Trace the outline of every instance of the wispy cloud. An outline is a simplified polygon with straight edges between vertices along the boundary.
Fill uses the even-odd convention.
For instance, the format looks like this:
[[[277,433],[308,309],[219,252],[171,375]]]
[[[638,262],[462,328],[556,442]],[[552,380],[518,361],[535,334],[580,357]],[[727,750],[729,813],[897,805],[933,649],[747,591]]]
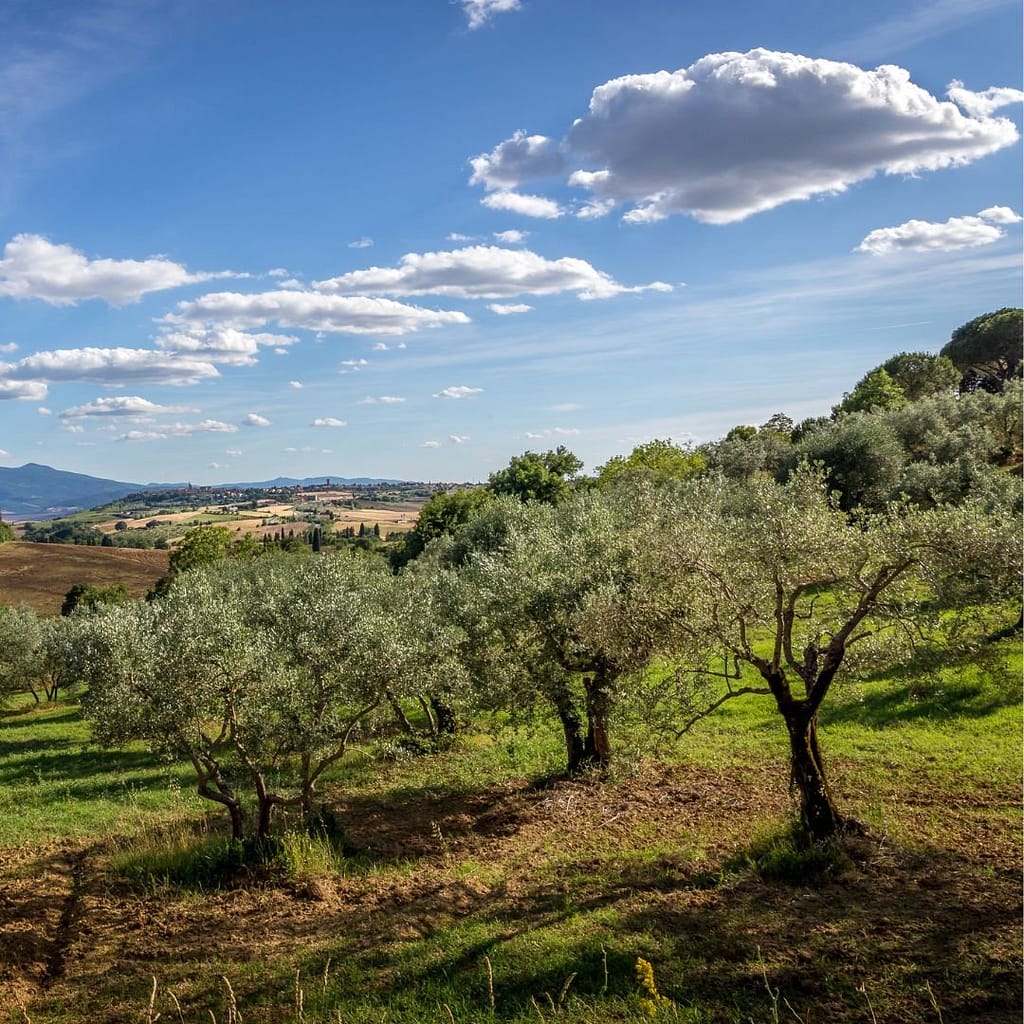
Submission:
[[[521,9],[521,0],[460,0],[470,30],[475,30],[484,26],[498,14]]]
[[[927,0],[911,10],[902,12],[879,22],[859,34],[826,46],[822,52],[837,59],[875,61],[887,55],[899,52],[956,29],[989,12],[1016,5],[1016,0]]]

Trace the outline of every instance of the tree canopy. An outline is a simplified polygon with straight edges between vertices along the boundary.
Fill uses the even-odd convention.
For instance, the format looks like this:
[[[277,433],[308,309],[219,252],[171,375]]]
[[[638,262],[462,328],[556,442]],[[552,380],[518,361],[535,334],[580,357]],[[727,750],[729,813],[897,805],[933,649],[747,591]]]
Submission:
[[[569,490],[570,482],[583,468],[583,462],[564,446],[559,445],[557,449],[540,454],[529,450],[519,456],[514,456],[506,468],[490,475],[488,487],[494,494],[512,496],[523,502],[532,501],[555,503],[565,497]]]
[[[658,482],[690,479],[703,471],[707,464],[703,454],[686,447],[674,444],[671,440],[656,439],[636,446],[628,456],[615,456],[597,470],[597,486],[606,487],[627,474],[643,474]]]
[[[1024,309],[1011,307],[1004,308],[978,316],[953,331],[950,341],[940,351],[940,355],[948,357],[962,374],[961,390],[973,390],[980,387],[990,390],[998,390],[1004,382],[1020,375],[1024,334]]]

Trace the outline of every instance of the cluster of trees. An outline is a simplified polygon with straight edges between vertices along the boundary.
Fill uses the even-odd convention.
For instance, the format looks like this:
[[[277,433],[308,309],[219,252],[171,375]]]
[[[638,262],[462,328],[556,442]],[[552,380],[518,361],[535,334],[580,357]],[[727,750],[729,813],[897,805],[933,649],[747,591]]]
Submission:
[[[564,737],[566,770],[607,769],[614,756],[616,730],[627,717],[678,737],[729,699],[767,700],[789,742],[789,767],[807,833],[821,841],[850,825],[831,795],[818,732],[818,713],[841,680],[901,663],[915,654],[968,657],[1020,625],[1021,509],[1019,384],[970,388],[937,357],[910,353],[879,368],[903,397],[864,407],[869,373],[830,418],[796,425],[779,414],[760,427],[737,427],[720,441],[695,450],[655,440],[583,477],[581,462],[565,448],[517,456],[483,486],[434,496],[390,561],[351,547],[297,558],[234,539],[224,527],[198,527],[171,556],[173,576],[148,603],[95,604],[42,631],[25,654],[14,643],[0,648],[0,682],[28,674],[89,685],[82,703],[101,743],[145,740],[157,751],[193,764],[200,793],[225,807],[235,836],[265,839],[280,808],[315,818],[317,784],[353,743],[399,731],[437,734],[486,712],[552,716]],[[9,611],[0,630],[19,628]]]

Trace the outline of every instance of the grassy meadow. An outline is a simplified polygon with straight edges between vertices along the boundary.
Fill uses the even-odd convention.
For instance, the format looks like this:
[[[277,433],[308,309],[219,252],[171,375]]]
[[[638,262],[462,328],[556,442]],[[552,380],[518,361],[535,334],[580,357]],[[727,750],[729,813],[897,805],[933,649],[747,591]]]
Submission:
[[[220,816],[191,792],[189,769],[160,762],[139,748],[106,752],[92,746],[73,699],[48,708],[17,701],[0,718],[0,1020],[52,1024],[150,1021],[340,1024],[675,1021],[698,1022],[1018,1022],[1021,1015],[1021,702],[1019,642],[1009,641],[1001,669],[949,669],[931,679],[898,674],[839,690],[823,715],[821,741],[838,801],[866,825],[866,833],[822,854],[796,851],[788,833],[792,815],[784,730],[764,697],[738,699],[659,752],[627,726],[616,737],[617,764],[610,779],[560,779],[561,739],[547,721],[466,732],[449,751],[412,757],[396,745],[355,753],[338,766],[325,791],[340,839],[291,838],[260,871],[234,871]],[[651,964],[646,988],[636,970],[639,957]]]

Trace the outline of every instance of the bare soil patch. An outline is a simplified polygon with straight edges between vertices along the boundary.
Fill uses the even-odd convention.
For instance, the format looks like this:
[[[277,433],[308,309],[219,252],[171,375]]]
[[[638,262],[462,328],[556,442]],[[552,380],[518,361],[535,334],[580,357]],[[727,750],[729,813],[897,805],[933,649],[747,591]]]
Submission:
[[[947,1020],[1018,1024],[1021,1014],[1020,974],[1021,866],[1019,834],[999,827],[968,803],[948,803],[940,792],[892,812],[889,831],[851,842],[842,874],[796,883],[767,881],[742,861],[757,822],[778,821],[790,808],[788,792],[759,772],[686,766],[649,766],[644,775],[609,783],[563,781],[539,787],[520,780],[467,793],[337,794],[333,805],[350,843],[363,853],[349,874],[298,884],[265,880],[200,894],[168,889],[144,892],[113,876],[103,850],[61,847],[31,855],[10,855],[0,874],[0,999],[31,996],[30,1013],[42,1021],[49,1006],[81,1006],[81,1019],[102,1024],[140,1018],[153,974],[176,991],[195,1020],[222,974],[229,974],[241,1000],[260,995],[296,970],[333,957],[350,966],[365,961],[369,994],[384,999],[396,985],[417,984],[402,952],[468,920],[487,923],[498,932],[486,951],[500,966],[505,942],[601,909],[617,914],[616,937],[628,951],[631,934],[656,936],[660,985],[677,1001],[722,1007],[765,997],[761,966],[803,1019],[855,1024],[870,1020],[865,993],[879,1019],[896,1024],[931,1020],[929,988]],[[246,1022],[277,1021],[289,998],[285,981],[275,1010],[248,1007]],[[1019,793],[991,792],[988,799],[1006,813],[1019,807]],[[940,843],[931,836],[930,813],[942,809],[948,828]]]
[[[124,585],[132,598],[141,598],[168,569],[168,553],[164,551],[62,544],[39,544],[27,542],[10,542],[0,545],[0,602],[13,606],[27,604],[40,614],[51,615],[59,612],[64,596],[73,585],[79,582],[94,586]]]

